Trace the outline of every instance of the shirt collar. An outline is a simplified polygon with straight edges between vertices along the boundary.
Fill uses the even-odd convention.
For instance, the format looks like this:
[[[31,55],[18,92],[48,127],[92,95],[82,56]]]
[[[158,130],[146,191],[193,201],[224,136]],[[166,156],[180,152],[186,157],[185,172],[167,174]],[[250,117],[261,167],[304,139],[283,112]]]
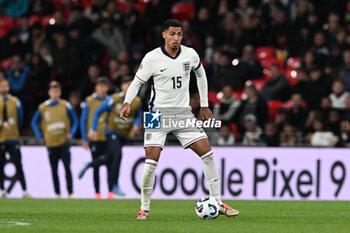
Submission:
[[[164,45],[162,45],[161,48],[161,50],[164,54],[172,59],[175,59],[180,55],[181,51],[181,45],[179,46],[179,50],[175,57],[172,57],[165,49]]]

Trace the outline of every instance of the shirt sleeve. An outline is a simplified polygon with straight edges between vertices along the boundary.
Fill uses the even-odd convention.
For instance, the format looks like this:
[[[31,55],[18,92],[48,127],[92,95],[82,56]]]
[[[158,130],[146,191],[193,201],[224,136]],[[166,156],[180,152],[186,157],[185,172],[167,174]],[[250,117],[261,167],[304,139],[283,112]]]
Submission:
[[[89,108],[88,103],[86,100],[83,104],[81,115],[80,122],[80,128],[82,139],[82,140],[86,142],[87,140],[88,142],[86,131],[86,125],[88,116]]]
[[[67,110],[71,123],[72,126],[71,127],[69,134],[73,137],[75,134],[77,130],[78,126],[78,120],[76,115],[72,106],[68,101],[66,105],[67,106]]]
[[[35,134],[37,139],[40,140],[44,139],[43,138],[43,136],[39,128],[38,124],[41,119],[41,115],[39,110],[38,108],[34,115],[31,122],[31,125]]]
[[[195,50],[193,50],[192,63],[191,61],[192,70],[194,70],[194,71],[199,69],[201,65],[201,61],[199,56]]]
[[[192,58],[192,69],[194,72],[196,76],[197,81],[197,85],[200,98],[200,106],[203,107],[207,107],[209,106],[208,101],[208,86],[206,74],[204,69],[202,65],[198,54],[193,50],[194,54]]]
[[[137,72],[136,73],[134,79],[128,89],[125,98],[124,103],[131,103],[137,94],[142,85],[145,83],[152,77],[153,73],[153,67],[151,59],[149,54],[147,54],[142,61]]]
[[[105,100],[96,110],[93,116],[92,126],[91,127],[93,131],[96,131],[97,129],[99,119],[103,112],[112,110],[114,101],[112,97],[110,95],[109,97],[105,99]]]
[[[148,81],[153,74],[153,66],[152,62],[150,58],[150,54],[147,54],[143,59],[138,69],[138,70],[135,75],[135,78],[139,79],[140,81],[144,83]]]

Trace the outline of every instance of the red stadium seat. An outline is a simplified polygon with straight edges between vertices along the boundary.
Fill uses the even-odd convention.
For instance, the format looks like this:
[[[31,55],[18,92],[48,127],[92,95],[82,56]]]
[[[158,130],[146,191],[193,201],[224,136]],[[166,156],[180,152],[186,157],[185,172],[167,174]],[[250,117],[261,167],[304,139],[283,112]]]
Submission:
[[[298,82],[297,77],[297,71],[293,69],[287,69],[285,73],[285,75],[288,81],[290,86],[293,86]]]
[[[2,60],[0,64],[1,70],[5,71],[6,73],[9,68],[11,64],[11,58],[8,59],[4,60]]]
[[[138,1],[135,6],[135,8],[139,11],[141,15],[143,15],[146,7],[146,1]]]
[[[272,100],[267,102],[268,108],[268,115],[270,119],[275,119],[277,111],[277,110],[283,106],[283,102],[278,100]]]
[[[208,94],[208,98],[209,102],[213,104],[214,105],[218,104],[219,102],[220,104],[220,99],[217,98],[217,93],[214,91],[209,91]]]
[[[293,69],[295,70],[299,68],[300,66],[301,58],[299,57],[291,57],[287,59],[286,66],[287,69]]]
[[[41,22],[42,16],[37,15],[33,15],[29,17],[29,25],[30,27],[34,25],[36,23]],[[20,28],[21,24],[21,18],[17,18],[16,21],[16,27],[19,28]]]
[[[239,100],[241,100],[244,93],[244,90],[240,90],[238,91],[233,91],[233,95]]]
[[[265,84],[268,79],[267,77],[262,77],[264,78],[253,80],[251,80],[247,81],[247,85],[254,85],[257,91],[260,92],[262,88]]]
[[[89,8],[92,4],[92,0],[82,0],[81,2],[81,6],[82,4],[84,11],[88,6]]]
[[[286,103],[284,103],[283,107],[288,110],[292,108],[293,108],[293,102],[291,100],[287,101]],[[307,105],[305,101],[302,101],[301,106],[305,108],[307,107]]]
[[[59,11],[61,8],[63,4],[63,0],[55,0],[53,1],[54,5],[55,11]]]
[[[10,17],[7,17],[3,16],[5,17],[0,17],[0,37],[5,36],[10,30],[14,28],[15,24],[15,20],[14,19]]]
[[[32,26],[36,23],[41,22],[41,18],[43,17],[36,15],[32,15],[31,17],[30,15],[29,21],[29,25]]]
[[[0,28],[4,28],[11,29],[14,27],[15,20],[11,17],[9,17],[3,16],[5,17],[0,17]]]
[[[149,0],[137,0],[139,1],[135,2],[135,8],[142,16],[145,10],[146,6],[146,5],[148,1]],[[117,6],[117,7],[120,11],[125,12],[127,9],[127,7],[125,3],[125,0],[116,0]]]
[[[283,61],[280,60],[276,58],[267,58],[260,61],[260,62],[263,68],[265,68],[269,69],[272,64],[276,64],[279,65],[280,68],[283,73],[284,68],[284,64]]]
[[[100,64],[102,67],[106,67],[108,64],[108,62],[110,58],[109,54],[106,50],[100,62]]]
[[[255,53],[256,56],[259,61],[260,59],[260,61],[267,58],[274,58],[275,56],[275,48],[273,47],[267,46],[264,46],[256,48]]]
[[[4,28],[0,28],[0,38],[6,36],[8,32],[8,30]]]
[[[44,29],[50,24],[50,20],[55,18],[54,17],[53,15],[49,16],[44,16],[41,21],[42,25],[42,26]]]
[[[234,123],[230,123],[229,126],[230,131],[234,134],[235,140],[236,141],[241,137],[240,133],[239,133],[237,125]]]
[[[175,3],[172,7],[171,11],[172,15],[172,18],[182,21],[189,20],[187,21],[191,21],[194,19],[195,15],[195,9],[193,4],[189,3]]]

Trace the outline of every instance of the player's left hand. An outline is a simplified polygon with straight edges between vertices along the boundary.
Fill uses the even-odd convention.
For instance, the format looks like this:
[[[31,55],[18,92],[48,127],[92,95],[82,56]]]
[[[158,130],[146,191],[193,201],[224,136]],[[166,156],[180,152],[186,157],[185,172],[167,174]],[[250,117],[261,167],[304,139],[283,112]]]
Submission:
[[[72,135],[68,133],[67,136],[67,138],[68,140],[72,138]]]
[[[201,107],[200,110],[200,114],[202,119],[200,120],[207,120],[213,118],[213,115],[210,109],[208,108],[210,107]]]

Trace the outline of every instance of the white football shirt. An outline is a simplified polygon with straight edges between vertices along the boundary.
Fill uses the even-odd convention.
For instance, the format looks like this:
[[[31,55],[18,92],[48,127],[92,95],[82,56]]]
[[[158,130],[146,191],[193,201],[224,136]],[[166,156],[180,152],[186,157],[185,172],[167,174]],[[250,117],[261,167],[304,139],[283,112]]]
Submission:
[[[189,103],[190,99],[189,93],[190,75],[191,70],[197,70],[201,65],[200,58],[194,49],[181,45],[180,46],[179,51],[176,57],[171,57],[165,50],[163,46],[155,49],[147,53],[143,59],[135,77],[144,83],[150,80],[152,88],[152,92],[149,104],[149,108],[152,112],[154,108],[186,108],[190,107]]]

